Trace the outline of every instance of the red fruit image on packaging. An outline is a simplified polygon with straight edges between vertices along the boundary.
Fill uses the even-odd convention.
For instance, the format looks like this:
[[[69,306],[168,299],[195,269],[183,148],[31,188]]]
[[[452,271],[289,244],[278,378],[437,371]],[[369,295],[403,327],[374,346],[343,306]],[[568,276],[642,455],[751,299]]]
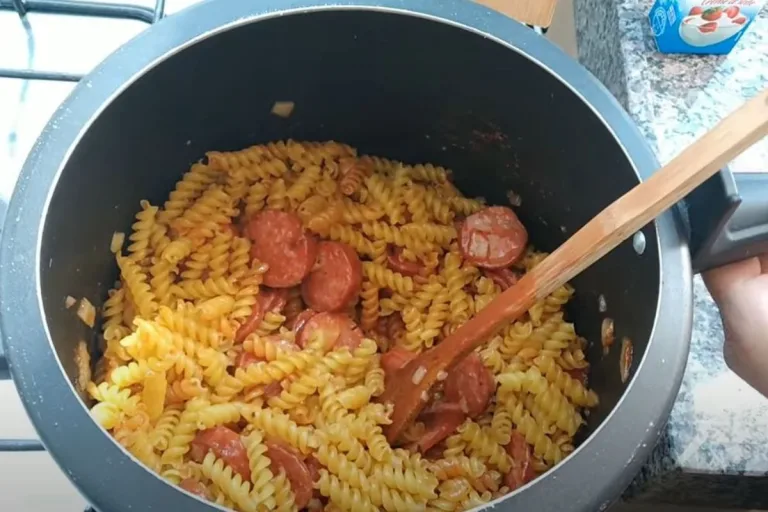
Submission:
[[[737,17],[739,15],[740,11],[739,7],[737,6],[730,6],[725,9],[725,12],[726,16],[732,19]]]
[[[723,13],[722,8],[718,7],[712,7],[714,8],[709,8],[703,11],[701,18],[707,21],[716,21],[721,17]]]

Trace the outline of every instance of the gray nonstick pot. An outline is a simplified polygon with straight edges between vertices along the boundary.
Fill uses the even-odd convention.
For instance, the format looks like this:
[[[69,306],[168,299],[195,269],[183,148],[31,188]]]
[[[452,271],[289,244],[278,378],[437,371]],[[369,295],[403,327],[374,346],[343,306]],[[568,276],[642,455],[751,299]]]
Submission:
[[[586,70],[529,28],[479,5],[459,0],[360,1],[268,0],[253,2],[212,0],[171,16],[142,33],[86,76],[52,118],[26,162],[9,207],[0,257],[0,316],[3,339],[13,379],[45,446],[95,508],[107,511],[207,511],[212,506],[165,482],[138,462],[89,417],[86,398],[76,391],[76,345],[82,340],[95,347],[98,329],[88,329],[64,303],[67,296],[104,300],[118,273],[109,247],[113,232],[128,230],[140,199],[161,203],[185,169],[211,149],[226,150],[277,139],[344,141],[366,152],[410,162],[430,161],[453,169],[456,185],[468,196],[483,196],[491,203],[506,204],[509,189],[522,197],[521,216],[536,246],[548,251],[659,166],[652,151],[619,104]],[[627,486],[652,449],[673,404],[685,366],[692,321],[692,271],[740,258],[768,245],[765,213],[768,184],[756,175],[739,184],[726,169],[700,189],[679,210],[665,214],[575,280],[577,295],[569,314],[590,343],[591,383],[602,401],[589,417],[577,450],[547,474],[498,501],[503,510],[593,511],[605,509]],[[635,354],[626,383],[620,378],[618,349],[603,356],[599,330],[606,315],[614,320],[617,338],[630,338]],[[269,114],[275,101],[295,101],[293,116],[286,119]]]

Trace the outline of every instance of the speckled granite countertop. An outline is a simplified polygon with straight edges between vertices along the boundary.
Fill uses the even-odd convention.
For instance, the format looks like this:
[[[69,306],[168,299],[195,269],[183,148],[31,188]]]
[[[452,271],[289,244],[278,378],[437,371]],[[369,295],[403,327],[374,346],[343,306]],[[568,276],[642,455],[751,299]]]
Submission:
[[[620,100],[649,140],[662,163],[667,162],[687,144],[719,121],[725,114],[768,85],[768,8],[764,8],[760,18],[754,22],[732,53],[726,56],[665,55],[656,52],[647,17],[653,0],[574,0],[580,59]],[[768,401],[728,370],[722,358],[723,332],[718,312],[700,278],[696,276],[694,324],[690,355],[681,389],[665,432],[651,459],[625,494],[626,501],[654,503],[663,502],[721,507],[768,508]],[[768,170],[768,139],[732,163],[733,170]]]

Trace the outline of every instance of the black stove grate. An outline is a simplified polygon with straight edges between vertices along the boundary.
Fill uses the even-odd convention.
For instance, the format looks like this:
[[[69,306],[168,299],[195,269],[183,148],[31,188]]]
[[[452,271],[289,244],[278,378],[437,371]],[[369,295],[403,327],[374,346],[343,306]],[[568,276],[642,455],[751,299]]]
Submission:
[[[155,0],[154,8],[127,4],[101,3],[79,0],[0,0],[0,11],[15,11],[28,34],[31,27],[27,18],[27,13],[41,13],[71,16],[133,20],[151,24],[157,22],[164,16],[165,0]],[[65,70],[44,70],[8,68],[0,68],[0,78],[76,82],[81,79],[82,75]],[[29,439],[0,439],[0,452],[36,452],[45,451],[45,447],[39,440]],[[0,380],[9,378],[8,365],[0,345]],[[93,508],[89,507],[85,512],[96,512]]]
[[[134,20],[151,24],[159,20],[164,16],[165,0],[155,0],[155,7],[150,7],[125,4],[99,3],[81,0],[0,0],[0,11],[15,11],[25,29],[29,32],[30,26],[27,17],[27,13],[41,13],[99,18]],[[62,70],[44,70],[5,68],[0,68],[0,78],[12,78],[28,80],[43,80],[76,82],[81,79],[82,75]]]

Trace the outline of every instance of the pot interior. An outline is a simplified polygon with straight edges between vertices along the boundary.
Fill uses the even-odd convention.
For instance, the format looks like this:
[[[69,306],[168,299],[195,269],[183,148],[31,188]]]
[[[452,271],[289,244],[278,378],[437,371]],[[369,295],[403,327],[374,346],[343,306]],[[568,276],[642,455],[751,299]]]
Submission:
[[[470,30],[424,18],[374,11],[338,10],[289,15],[231,27],[163,59],[126,88],[93,120],[63,168],[46,216],[40,256],[43,302],[53,345],[67,374],[75,382],[76,366],[73,355],[76,342],[84,338],[97,347],[97,336],[63,306],[65,296],[86,297],[100,307],[118,275],[109,242],[114,231],[128,232],[141,198],[161,207],[180,175],[209,150],[232,150],[272,140],[336,140],[357,147],[359,152],[415,163],[429,162],[453,169],[456,186],[468,196],[483,196],[492,204],[507,204],[509,190],[523,198],[518,211],[536,248],[551,251],[609,203],[639,181],[622,147],[594,110],[569,86],[520,52]],[[659,287],[659,258],[654,226],[646,227],[646,251],[641,257],[626,242],[575,280],[576,294],[567,311],[579,334],[589,339],[590,385],[600,394],[601,406],[593,410],[581,435],[590,435],[618,403],[627,385],[620,380],[618,346],[603,357],[599,330],[605,314],[615,320],[617,340],[629,336],[635,347],[634,369],[644,353],[654,323]],[[274,101],[295,101],[295,111],[286,119],[270,114]],[[607,313],[600,313],[598,296],[605,296]]]

